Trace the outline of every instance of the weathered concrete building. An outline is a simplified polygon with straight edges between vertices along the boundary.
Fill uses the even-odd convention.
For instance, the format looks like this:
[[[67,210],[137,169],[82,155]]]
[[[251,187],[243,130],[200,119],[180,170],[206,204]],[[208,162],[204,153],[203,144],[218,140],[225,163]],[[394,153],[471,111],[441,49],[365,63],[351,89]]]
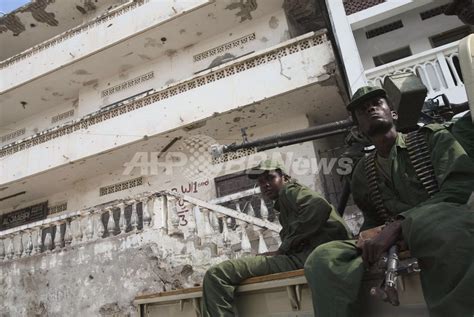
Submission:
[[[435,22],[438,33],[460,26],[450,17],[439,23],[438,2],[431,1],[191,0],[74,0],[66,1],[36,0],[0,18],[0,316],[125,316],[137,314],[132,302],[136,295],[199,285],[207,267],[222,260],[277,248],[279,227],[270,203],[262,199],[256,186],[242,173],[268,155],[282,159],[291,175],[337,204],[341,189],[341,176],[347,173],[347,162],[340,159],[346,125],[321,132],[324,137],[315,141],[222,152],[222,145],[239,144],[281,133],[317,126],[347,119],[345,105],[349,94],[368,81],[377,84],[387,74],[413,68],[429,86],[430,94],[447,91],[456,103],[465,99],[455,64],[454,43],[428,50],[427,34],[415,33],[413,39],[403,37],[414,56],[398,59],[405,51],[390,47],[403,38],[387,39],[374,46],[371,38],[399,29],[398,18],[414,29],[414,15],[421,14]],[[439,36],[433,40],[442,45],[446,39]]]
[[[343,135],[291,145],[264,151],[254,148],[211,156],[208,151],[211,145],[237,143],[345,119],[346,90],[323,14],[324,2],[301,1],[221,0],[140,0],[52,1],[42,0],[30,3],[0,18],[0,122],[1,136],[0,161],[0,316],[118,316],[134,314],[133,298],[139,293],[174,289],[199,283],[207,267],[224,259],[277,247],[279,226],[269,203],[262,200],[254,184],[242,174],[245,169],[254,165],[265,155],[277,155],[287,164],[289,172],[303,183],[328,195],[336,203],[341,179],[334,170],[346,167],[338,160],[323,160],[319,158],[334,158]]]

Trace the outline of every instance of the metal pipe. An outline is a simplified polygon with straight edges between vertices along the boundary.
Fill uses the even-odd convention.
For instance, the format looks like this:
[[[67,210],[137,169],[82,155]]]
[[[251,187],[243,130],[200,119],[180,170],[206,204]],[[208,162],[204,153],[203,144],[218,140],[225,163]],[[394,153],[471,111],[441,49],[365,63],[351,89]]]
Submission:
[[[339,130],[329,131],[324,133],[312,134],[303,137],[291,139],[286,141],[276,141],[276,142],[261,146],[257,147],[257,151],[262,151],[274,148],[287,146],[300,143],[314,140],[339,134],[346,133],[349,131],[346,129],[337,129]]]
[[[273,136],[261,138],[250,142],[237,145],[238,144],[232,144],[224,147],[223,151],[224,153],[238,151],[236,150],[251,148],[257,148],[258,151],[300,143],[325,137],[347,132],[347,131],[353,124],[352,120],[348,119],[325,124],[324,124],[296,131],[278,134]]]

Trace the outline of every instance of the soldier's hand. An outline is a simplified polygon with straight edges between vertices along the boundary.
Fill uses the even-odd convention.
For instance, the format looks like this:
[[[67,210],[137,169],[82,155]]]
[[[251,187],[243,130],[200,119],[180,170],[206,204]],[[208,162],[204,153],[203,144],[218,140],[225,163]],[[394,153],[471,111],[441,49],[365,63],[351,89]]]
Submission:
[[[282,253],[278,250],[274,251],[271,251],[263,253],[258,254],[256,255],[267,256],[272,256],[281,255]]]
[[[378,235],[371,239],[366,241],[365,242],[362,248],[362,257],[365,265],[369,266],[377,262],[384,252],[385,252],[400,239],[401,233],[401,220],[397,220],[385,226],[381,232]]]

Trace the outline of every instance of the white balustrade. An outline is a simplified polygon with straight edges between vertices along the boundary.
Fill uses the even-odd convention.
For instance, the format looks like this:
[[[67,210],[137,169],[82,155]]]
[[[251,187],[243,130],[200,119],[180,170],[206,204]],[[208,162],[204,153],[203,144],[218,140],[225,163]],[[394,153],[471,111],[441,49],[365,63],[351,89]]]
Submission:
[[[71,227],[71,221],[66,221],[65,231],[64,235],[64,239],[65,247],[70,246],[72,242],[73,238]]]
[[[14,255],[14,249],[13,236],[10,236],[8,239],[8,245],[6,254],[8,259],[13,259]]]
[[[41,253],[42,243],[42,229],[40,226],[37,231],[36,241],[35,248],[35,253]]]
[[[227,218],[226,220],[224,216],[222,223],[223,223],[222,238],[224,245],[224,246],[228,246],[230,242],[229,234],[228,229],[228,220],[231,220],[231,218]]]
[[[257,231],[258,233],[259,239],[258,252],[259,254],[268,252],[268,248],[265,241],[263,234],[263,230],[259,230]]]
[[[220,231],[220,227],[218,218],[216,213],[214,212],[210,212],[209,214],[209,218],[211,226],[213,230],[213,234],[215,233],[219,233]]]
[[[138,220],[137,205],[137,201],[133,200],[129,202],[132,206],[131,218],[130,222],[131,221],[132,230],[135,231],[137,230],[138,226]]]
[[[245,213],[250,216],[254,217],[256,216],[255,211],[251,203],[251,201],[248,201],[245,208]]]
[[[81,242],[83,237],[83,233],[82,231],[83,227],[82,224],[82,220],[79,216],[78,218],[74,219],[72,223],[73,223],[74,230],[73,235],[73,240],[72,244],[75,245]]]
[[[16,237],[17,242],[16,245],[14,258],[19,258],[22,256],[23,250],[23,246],[22,235],[21,233],[17,233],[15,237],[14,239],[14,241]]]
[[[149,228],[151,225],[152,218],[150,213],[149,210],[149,201],[148,197],[143,197],[145,198],[141,198],[140,200],[142,204],[142,211],[143,227]]]
[[[365,73],[369,84],[381,87],[386,77],[392,75],[406,73],[410,73],[419,77],[428,89],[428,99],[444,92],[452,102],[458,103],[467,101],[467,97],[464,88],[459,71],[458,54],[458,42],[454,42],[449,44],[430,50],[371,69],[367,70]]]
[[[268,220],[268,218],[269,212],[265,202],[263,198],[261,198],[260,201],[260,214],[263,220]]]
[[[238,222],[241,233],[241,248],[243,253],[246,254],[250,254],[251,252],[251,245],[246,229],[246,225],[248,225],[244,222],[239,220]]]
[[[126,220],[125,217],[125,205],[124,203],[120,203],[117,205],[120,209],[120,216],[119,221],[120,233],[123,234],[126,232],[127,226]]]
[[[20,257],[26,257],[27,255],[27,250],[26,246],[27,242],[27,237],[25,237],[25,233],[28,233],[26,232],[20,232],[19,235],[21,238],[20,243],[22,248]]]
[[[85,242],[89,241],[93,238],[94,232],[94,221],[93,217],[89,215],[88,217],[85,217],[85,220],[82,220],[81,223],[85,222],[85,228],[83,237],[83,241]]]
[[[115,222],[113,212],[113,208],[111,207],[106,207],[105,209],[105,213],[108,214],[107,227],[107,236],[113,236],[115,231]]]
[[[210,211],[207,209],[201,209],[202,215],[203,215],[204,231],[204,237],[206,240],[206,242],[210,242],[211,239],[214,234],[214,231],[212,226],[210,222]]]
[[[100,212],[99,214],[91,216],[89,216],[89,218],[92,223],[92,236],[94,239],[95,240],[103,238],[105,232],[105,228],[102,219],[102,215]],[[87,239],[90,240],[90,239],[91,238]],[[95,237],[94,235],[95,233]]]
[[[185,239],[187,246],[191,249],[199,246],[212,249],[211,254],[215,255],[216,249],[219,254],[231,255],[231,244],[241,243],[242,254],[252,254],[252,246],[248,233],[253,232],[252,239],[258,234],[258,253],[268,251],[263,235],[266,230],[278,232],[279,226],[268,221],[268,211],[263,200],[260,201],[260,218],[254,217],[256,213],[249,201],[244,207],[245,211],[241,212],[241,206],[237,201],[248,195],[257,195],[258,191],[254,189],[243,194],[235,194],[231,196],[218,198],[224,203],[235,203],[235,210],[220,205],[206,202],[189,196],[177,195],[173,192],[163,192],[152,194],[142,195],[134,199],[128,199],[112,204],[63,214],[30,224],[0,232],[0,261],[6,261],[23,257],[39,255],[43,253],[59,252],[67,248],[74,248],[78,245],[111,237],[125,235],[128,228],[133,228],[130,233],[135,232],[140,228],[158,230],[163,234]],[[131,206],[130,223],[125,216],[126,206]],[[137,206],[141,202],[143,216],[139,218]],[[114,218],[114,212],[119,209],[119,218]]]
[[[161,196],[155,199],[154,208],[155,208],[154,213],[154,218],[158,220],[154,223],[158,230],[159,229],[161,234],[166,235],[168,234],[168,204],[167,197],[165,196]]]
[[[25,256],[28,256],[32,254],[33,250],[33,245],[32,232],[33,231],[29,230],[27,232],[27,240],[25,250]]]
[[[58,222],[55,227],[56,228],[55,232],[54,241],[54,249],[55,251],[59,251],[61,248],[61,242],[62,244],[61,235],[61,224],[62,223]]]
[[[46,252],[50,252],[52,249],[52,242],[51,233],[49,232],[47,232],[45,236],[44,243],[44,247]]]

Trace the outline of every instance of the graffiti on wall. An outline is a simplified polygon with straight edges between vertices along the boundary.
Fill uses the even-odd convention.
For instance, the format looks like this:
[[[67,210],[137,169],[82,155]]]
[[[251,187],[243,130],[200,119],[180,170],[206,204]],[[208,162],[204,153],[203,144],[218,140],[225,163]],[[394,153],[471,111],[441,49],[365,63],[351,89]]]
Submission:
[[[180,193],[185,194],[197,194],[203,188],[209,186],[210,182],[208,178],[207,180],[200,182],[194,181],[187,184],[172,188],[171,191]],[[187,226],[188,224],[187,216],[191,210],[187,204],[181,199],[177,203],[178,208],[176,212],[179,220],[179,226]]]

